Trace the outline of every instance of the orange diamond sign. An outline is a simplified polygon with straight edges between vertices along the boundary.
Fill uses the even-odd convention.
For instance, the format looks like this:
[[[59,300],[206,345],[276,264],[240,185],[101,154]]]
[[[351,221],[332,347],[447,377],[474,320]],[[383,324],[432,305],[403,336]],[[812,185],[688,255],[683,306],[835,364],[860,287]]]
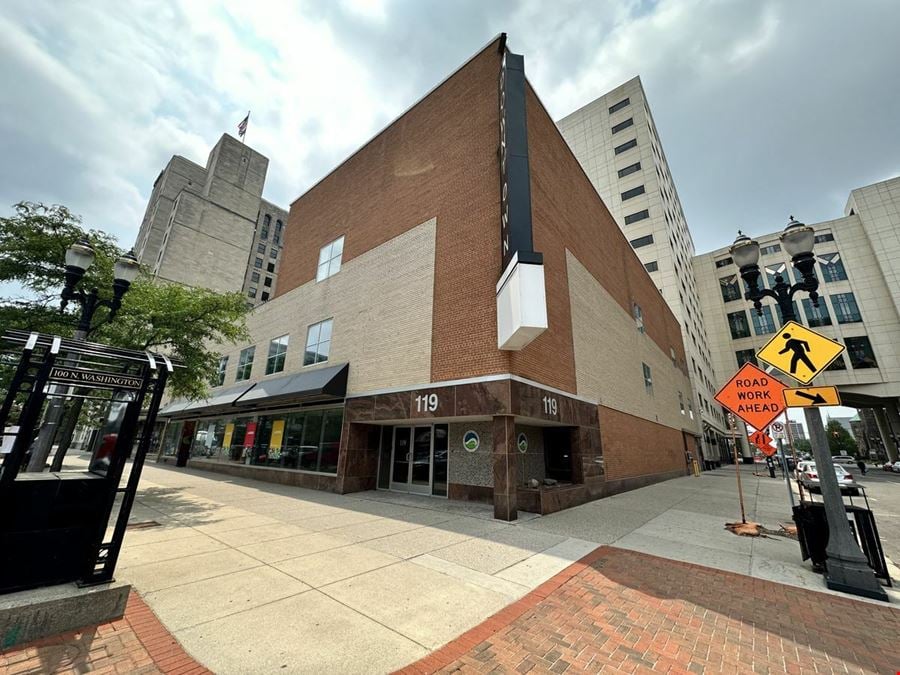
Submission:
[[[784,412],[785,407],[782,393],[786,386],[748,361],[715,396],[715,400],[721,404],[755,429],[764,429],[778,416]]]
[[[762,450],[772,442],[772,438],[767,435],[765,431],[759,430],[749,435],[749,438],[752,443]]]

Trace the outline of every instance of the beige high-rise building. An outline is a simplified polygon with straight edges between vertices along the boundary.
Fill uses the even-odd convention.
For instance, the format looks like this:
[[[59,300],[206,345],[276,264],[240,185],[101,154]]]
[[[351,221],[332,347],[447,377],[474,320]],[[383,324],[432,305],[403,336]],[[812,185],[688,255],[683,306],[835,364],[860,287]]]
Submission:
[[[156,179],[135,245],[138,260],[159,280],[227,292],[243,292],[251,304],[264,302],[274,295],[287,211],[261,198],[269,159],[225,133],[212,150],[204,167],[178,155],[173,156]]]
[[[715,461],[729,456],[725,416],[714,400],[716,379],[693,272],[694,245],[640,78],[635,77],[557,122],[558,127],[587,175],[680,324],[694,392],[692,401],[685,401],[701,435],[704,458]]]
[[[888,455],[896,461],[900,419],[898,400],[900,393],[900,184],[900,177],[851,191],[843,217],[814,224],[819,302],[817,309],[804,291],[795,297],[795,312],[800,322],[845,345],[847,351],[816,379],[816,385],[837,385],[844,406],[872,409]],[[740,275],[729,254],[729,246],[695,257],[694,267],[719,385],[724,384],[744,362],[755,361],[755,352],[771,339],[781,322],[780,312],[772,300],[765,298],[760,316],[743,297],[744,290]],[[791,284],[799,280],[779,241],[780,231],[752,237],[760,243],[761,285],[772,288],[779,273]]]

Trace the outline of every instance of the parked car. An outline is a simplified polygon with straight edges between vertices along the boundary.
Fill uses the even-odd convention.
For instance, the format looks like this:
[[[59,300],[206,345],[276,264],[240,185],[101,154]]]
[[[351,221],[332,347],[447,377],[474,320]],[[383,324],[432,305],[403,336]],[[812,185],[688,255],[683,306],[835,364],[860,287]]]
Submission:
[[[899,473],[900,473],[900,461],[896,461],[892,466],[892,471]]]
[[[795,472],[795,478],[800,481],[801,474],[810,466],[814,466],[814,462],[807,460],[802,460],[798,462]]]
[[[834,469],[840,490],[854,496],[859,495],[859,486],[855,481],[852,475],[841,465],[834,464]],[[803,470],[799,478],[800,483],[811,492],[820,492],[820,483],[817,470],[814,463],[809,463]]]
[[[889,462],[885,462],[882,466],[883,471],[889,471],[889,472],[893,470],[893,463]]]
[[[857,464],[857,459],[850,455],[836,455],[832,457],[833,463],[843,465],[848,465],[852,466]]]

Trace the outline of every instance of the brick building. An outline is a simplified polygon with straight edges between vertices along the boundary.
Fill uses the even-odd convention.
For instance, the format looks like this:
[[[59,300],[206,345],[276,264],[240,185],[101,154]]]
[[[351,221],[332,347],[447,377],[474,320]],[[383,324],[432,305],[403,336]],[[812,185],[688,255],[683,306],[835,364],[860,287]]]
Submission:
[[[514,519],[518,509],[544,513],[687,473],[689,452],[696,457],[693,420],[686,404],[691,392],[680,326],[524,76],[521,57],[509,52],[501,35],[299,198],[291,205],[276,297],[252,312],[250,344],[223,349],[219,380],[207,401],[172,401],[161,413],[169,420],[161,452],[191,466],[341,492],[382,489],[493,502],[497,518]]]

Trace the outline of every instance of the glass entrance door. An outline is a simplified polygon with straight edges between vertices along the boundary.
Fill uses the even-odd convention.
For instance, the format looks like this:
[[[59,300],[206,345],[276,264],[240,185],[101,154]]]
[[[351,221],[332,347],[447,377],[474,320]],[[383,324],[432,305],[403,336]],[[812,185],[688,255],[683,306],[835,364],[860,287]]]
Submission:
[[[432,491],[432,459],[433,455],[432,426],[422,426],[418,427],[395,427],[393,439],[390,489],[413,493],[430,495]]]

